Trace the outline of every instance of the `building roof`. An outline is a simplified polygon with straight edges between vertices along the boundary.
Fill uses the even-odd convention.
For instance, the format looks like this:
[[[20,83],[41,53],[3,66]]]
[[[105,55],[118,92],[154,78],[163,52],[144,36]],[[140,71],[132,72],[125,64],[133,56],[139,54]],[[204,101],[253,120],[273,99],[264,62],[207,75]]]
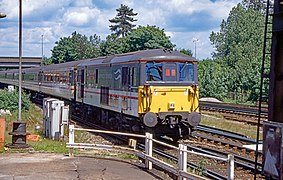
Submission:
[[[0,57],[0,68],[18,68],[19,64],[19,57]],[[35,67],[40,66],[42,61],[42,57],[22,57],[22,67],[24,68]]]

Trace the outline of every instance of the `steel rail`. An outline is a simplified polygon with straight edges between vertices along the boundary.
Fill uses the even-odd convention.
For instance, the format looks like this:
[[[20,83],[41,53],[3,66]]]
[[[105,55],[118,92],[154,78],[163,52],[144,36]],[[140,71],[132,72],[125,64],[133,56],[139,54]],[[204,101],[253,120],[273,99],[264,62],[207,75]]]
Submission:
[[[213,109],[229,111],[237,113],[249,114],[258,116],[258,110],[256,106],[248,106],[232,104],[224,103],[208,102],[204,101],[200,101],[199,104],[201,109]],[[268,110],[267,108],[262,111],[262,115],[263,115],[267,116]]]
[[[206,133],[210,133],[222,136],[233,139],[238,140],[249,143],[253,144],[256,143],[256,140],[250,139],[252,138],[244,137],[244,135],[239,135],[239,134],[227,131],[225,131],[211,127],[205,126],[207,127],[203,126],[198,126],[197,125],[196,130],[206,132]]]

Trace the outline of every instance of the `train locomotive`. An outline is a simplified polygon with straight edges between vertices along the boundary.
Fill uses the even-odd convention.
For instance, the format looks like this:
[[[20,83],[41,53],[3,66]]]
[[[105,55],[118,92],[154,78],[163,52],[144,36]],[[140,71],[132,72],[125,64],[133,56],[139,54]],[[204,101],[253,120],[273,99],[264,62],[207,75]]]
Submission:
[[[47,96],[54,96],[73,103],[72,113],[83,116],[86,121],[103,124],[111,129],[120,130],[125,130],[131,132],[138,133],[149,131],[153,133],[157,136],[166,136],[171,137],[175,141],[179,139],[190,135],[193,129],[200,123],[199,104],[199,94],[197,74],[197,60],[180,52],[163,49],[153,49],[103,57],[50,65],[32,68],[22,69],[22,88],[37,94],[43,94]],[[6,71],[0,71],[0,82],[4,84],[18,85],[18,70],[8,70]]]

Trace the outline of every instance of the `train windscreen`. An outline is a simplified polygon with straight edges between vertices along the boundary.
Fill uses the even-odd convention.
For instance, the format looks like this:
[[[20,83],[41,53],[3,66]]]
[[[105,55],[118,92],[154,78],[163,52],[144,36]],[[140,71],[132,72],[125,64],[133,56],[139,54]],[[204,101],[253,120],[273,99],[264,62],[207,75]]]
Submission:
[[[146,81],[184,81],[182,82],[187,81],[193,82],[194,80],[194,65],[191,63],[164,63],[166,62],[160,63],[148,62],[146,65]]]

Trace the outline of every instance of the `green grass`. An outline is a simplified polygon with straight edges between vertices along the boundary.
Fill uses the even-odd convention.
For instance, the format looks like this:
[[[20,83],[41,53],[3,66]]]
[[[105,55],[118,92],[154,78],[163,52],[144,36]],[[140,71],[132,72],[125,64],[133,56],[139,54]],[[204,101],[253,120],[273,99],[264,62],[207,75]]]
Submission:
[[[37,142],[33,141],[28,141],[27,144],[33,147],[34,150],[37,151],[42,152],[40,151],[47,152],[58,153],[62,153],[65,154],[69,152],[69,150],[66,146],[66,142],[62,141],[56,141],[48,139],[44,139],[43,137],[43,139]]]
[[[256,139],[257,129],[257,127],[256,126],[243,123],[229,120],[226,120],[220,116],[216,115],[216,116],[211,115],[207,116],[203,116],[202,114],[202,117],[201,124],[214,127],[221,129],[227,130],[245,135],[253,139]],[[260,128],[260,139],[262,139],[262,128]]]
[[[26,132],[33,135],[41,135],[40,139],[41,140],[36,142],[34,141],[27,140],[27,144],[31,146],[35,151],[49,152],[58,153],[66,153],[68,152],[68,148],[66,148],[66,142],[60,141],[55,141],[45,138],[42,136],[43,132],[43,125],[42,123],[43,119],[43,115],[42,110],[38,107],[35,105],[33,103],[30,107],[29,111],[23,111],[21,115],[21,122],[25,122],[26,124]],[[12,131],[13,126],[13,122],[14,122],[18,120],[18,112],[14,112],[11,116],[6,116],[5,118],[6,122],[5,129],[5,144],[11,144],[12,142],[12,136],[8,133]],[[38,125],[42,128],[38,131],[36,131],[35,126]],[[5,152],[4,148],[3,147],[0,151],[1,152]],[[30,149],[30,148],[26,150],[27,151],[31,150]],[[11,150],[8,151],[11,152]]]

